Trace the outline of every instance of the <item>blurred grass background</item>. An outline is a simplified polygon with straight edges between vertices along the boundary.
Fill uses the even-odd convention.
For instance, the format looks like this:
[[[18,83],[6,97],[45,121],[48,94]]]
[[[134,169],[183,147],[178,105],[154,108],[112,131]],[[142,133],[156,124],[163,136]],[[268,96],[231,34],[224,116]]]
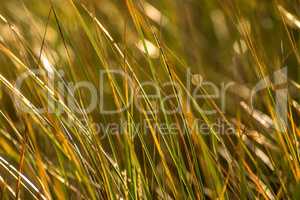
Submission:
[[[157,1],[133,0],[51,0],[47,1],[27,0],[1,0],[0,8],[0,196],[4,199],[201,199],[300,199],[299,138],[299,61],[299,37],[300,23],[298,19],[300,6],[297,0],[252,1],[232,0],[161,0]],[[182,109],[179,113],[168,115],[164,112],[155,113],[152,108],[158,103],[150,100],[151,90],[142,92],[143,107],[151,113],[138,112],[133,105],[120,114],[104,115],[98,108],[89,113],[75,113],[67,106],[64,94],[56,87],[46,87],[52,84],[46,75],[31,76],[20,89],[13,86],[21,74],[36,69],[51,72],[55,77],[55,82],[71,82],[88,81],[104,92],[102,105],[108,109],[117,108],[129,102],[127,81],[121,78],[110,77],[104,81],[98,76],[99,70],[123,69],[138,88],[144,81],[152,81],[161,87],[162,95],[173,94],[174,98],[168,106],[170,110],[178,105],[184,108],[187,103],[178,99],[190,97],[184,85],[188,76],[192,77],[194,89],[201,78],[219,85],[223,83],[233,83],[226,93],[226,111],[207,116],[199,108],[212,109],[221,108],[220,102],[212,98],[203,100],[191,98],[193,106],[191,111]],[[279,120],[274,113],[274,86],[255,97],[255,110],[250,109],[250,90],[262,78],[286,66],[288,73],[288,128],[283,131],[275,130]],[[211,129],[208,135],[192,130],[192,124],[197,118],[209,126],[221,119],[236,129],[236,135],[222,135]],[[128,122],[126,126],[116,134],[103,129],[98,133],[93,124],[121,123]],[[63,112],[38,114],[34,108],[47,107],[48,93]],[[79,108],[89,104],[90,94],[84,90],[80,90],[73,98]],[[162,87],[167,80],[182,86],[183,93],[177,93],[175,87]],[[133,132],[140,123],[146,123],[149,128],[148,135],[141,131]],[[21,112],[16,106],[16,102],[34,112],[28,114]],[[167,135],[154,128],[161,124],[167,124]],[[169,126],[176,124],[180,131],[175,133]],[[63,77],[58,76],[60,70],[64,72]],[[209,91],[203,87],[202,94]]]

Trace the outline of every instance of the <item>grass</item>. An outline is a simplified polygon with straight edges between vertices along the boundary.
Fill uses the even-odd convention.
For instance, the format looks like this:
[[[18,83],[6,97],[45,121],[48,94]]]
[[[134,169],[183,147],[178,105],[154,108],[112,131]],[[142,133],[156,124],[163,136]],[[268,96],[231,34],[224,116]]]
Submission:
[[[0,8],[0,199],[296,199],[300,199],[299,102],[299,65],[300,61],[299,44],[300,19],[297,1],[242,1],[192,0],[188,1],[104,0],[73,0],[57,1],[12,0],[1,2]]]

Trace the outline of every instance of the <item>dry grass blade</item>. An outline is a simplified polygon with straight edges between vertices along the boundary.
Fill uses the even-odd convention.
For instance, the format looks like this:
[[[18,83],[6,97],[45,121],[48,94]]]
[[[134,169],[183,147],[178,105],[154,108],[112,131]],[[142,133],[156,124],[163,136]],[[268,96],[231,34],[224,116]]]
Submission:
[[[280,5],[276,6],[278,7],[278,9],[280,12],[284,17],[289,25],[295,28],[300,29],[300,22],[298,18],[294,15],[288,11],[282,6]]]
[[[39,199],[40,198],[44,200],[46,200],[46,198],[40,191],[26,176],[21,173],[4,159],[3,157],[0,157],[0,165],[6,170],[16,179],[18,179],[18,177],[21,177],[21,183],[32,195],[35,199]],[[38,194],[35,194],[36,193]],[[37,195],[39,196],[36,196]]]

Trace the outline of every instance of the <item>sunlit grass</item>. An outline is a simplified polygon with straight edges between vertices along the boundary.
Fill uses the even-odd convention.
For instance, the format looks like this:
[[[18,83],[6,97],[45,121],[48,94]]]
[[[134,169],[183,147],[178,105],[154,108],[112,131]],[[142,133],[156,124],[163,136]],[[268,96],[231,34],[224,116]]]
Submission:
[[[210,199],[300,199],[299,136],[299,33],[298,4],[291,1],[216,1],[212,0],[170,1],[157,1],[131,0],[119,1],[73,0],[27,1],[11,0],[0,3],[0,197],[4,199]],[[283,83],[280,72],[283,68],[287,70],[287,79]],[[108,114],[107,110],[119,110],[124,108],[122,112]],[[84,84],[73,93],[75,83]],[[18,81],[23,77],[22,87],[18,87]],[[253,94],[255,86],[263,87]],[[87,110],[88,105],[94,105],[93,109]],[[93,90],[85,89],[88,84]],[[286,105],[278,105],[286,100]],[[90,100],[96,98],[95,104]]]

